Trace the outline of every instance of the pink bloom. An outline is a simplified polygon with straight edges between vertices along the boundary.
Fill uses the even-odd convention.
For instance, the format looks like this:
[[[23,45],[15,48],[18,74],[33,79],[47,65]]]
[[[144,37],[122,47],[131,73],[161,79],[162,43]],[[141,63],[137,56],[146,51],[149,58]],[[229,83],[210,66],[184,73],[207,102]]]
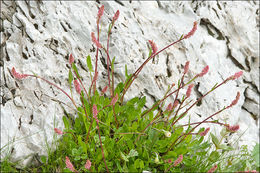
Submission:
[[[97,40],[94,33],[92,31],[91,35],[92,41],[98,48],[102,48],[102,46]]]
[[[173,108],[173,104],[171,103],[169,104],[168,105],[166,109],[167,111],[171,111]]]
[[[193,36],[195,32],[197,29],[197,22],[195,21],[193,25],[193,27],[191,31],[183,37],[185,38],[183,39],[186,39],[192,36],[192,34]]]
[[[92,108],[93,116],[93,117],[97,117],[98,111],[97,112],[97,107],[94,103]]]
[[[60,135],[64,134],[63,133],[60,129],[56,128],[54,128],[55,133],[59,134]]]
[[[229,124],[226,128],[227,130],[231,132],[235,132],[239,130],[240,126],[238,125],[230,126]]]
[[[177,107],[179,103],[180,102],[176,99],[173,105],[173,107]]]
[[[198,76],[201,77],[205,75],[208,71],[209,70],[209,66],[207,65],[202,71],[199,75],[198,73]]]
[[[102,5],[99,9],[97,17],[97,23],[99,23],[99,21],[102,15],[103,15],[104,9],[104,5]]]
[[[217,168],[217,164],[213,166],[207,173],[213,173]]]
[[[189,63],[191,62],[187,61],[184,67],[184,74],[186,74],[188,72],[189,68]]]
[[[156,53],[158,49],[156,45],[152,40],[148,40],[151,46],[153,53],[154,55]]]
[[[237,92],[237,94],[235,100],[231,101],[233,102],[227,107],[231,107],[235,105],[236,105],[240,97],[240,92]]]
[[[99,121],[97,117],[98,112],[97,107],[94,103],[92,109],[93,114],[93,118],[95,118],[96,122],[99,123]]]
[[[198,135],[202,136],[207,136],[205,135],[209,132],[210,128],[208,128],[206,129]]]
[[[76,80],[74,80],[74,85],[77,92],[77,93],[81,94],[81,88],[79,82]]]
[[[170,159],[169,158],[166,162],[170,164],[171,162],[172,164],[172,160]]]
[[[112,22],[114,23],[118,18],[120,13],[119,10],[117,10],[113,18]]]
[[[180,155],[174,163],[174,166],[176,166],[180,163],[181,163],[183,159],[183,155]]]
[[[118,94],[116,92],[116,94],[111,101],[110,105],[113,105],[114,106],[118,99]]]
[[[190,84],[192,85],[189,85],[186,93],[186,97],[190,97],[191,91],[194,85],[195,84]]]
[[[17,72],[16,71],[14,67],[13,67],[11,71],[11,72],[13,76],[14,77],[18,79],[22,79],[27,77],[30,75],[24,74],[20,74]]]
[[[87,160],[85,166],[86,169],[89,170],[90,170],[91,166],[91,161],[89,160]]]
[[[66,162],[66,167],[72,171],[73,172],[77,172],[77,171],[74,167],[72,163],[71,163],[69,158],[66,156],[66,160],[65,164]]]
[[[69,57],[69,62],[70,66],[74,61],[74,58],[72,54],[70,54]]]
[[[234,80],[238,78],[243,75],[243,71],[240,71],[238,72],[233,75],[229,77],[229,79]]]
[[[102,90],[101,93],[103,93],[103,94],[107,91],[108,87],[109,86],[105,86]]]

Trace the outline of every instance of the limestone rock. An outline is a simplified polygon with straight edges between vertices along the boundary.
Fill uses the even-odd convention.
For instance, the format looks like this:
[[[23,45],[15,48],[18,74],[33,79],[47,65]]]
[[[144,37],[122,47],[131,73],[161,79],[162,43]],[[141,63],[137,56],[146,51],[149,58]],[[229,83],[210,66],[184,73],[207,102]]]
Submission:
[[[148,40],[153,40],[160,49],[178,39],[181,35],[189,32],[195,20],[199,23],[198,30],[194,36],[166,50],[145,66],[126,96],[126,100],[136,96],[146,95],[148,101],[146,106],[151,106],[153,102],[161,98],[169,85],[178,81],[182,74],[185,62],[190,60],[190,69],[185,81],[197,74],[208,64],[210,68],[209,74],[195,81],[196,86],[191,97],[194,100],[210,89],[215,83],[219,83],[236,72],[241,70],[245,73],[240,79],[228,83],[202,100],[202,104],[191,110],[190,114],[192,121],[198,121],[203,119],[225,106],[230,104],[235,97],[237,91],[241,91],[241,98],[236,106],[215,117],[232,124],[240,124],[241,130],[235,137],[247,130],[240,140],[240,144],[247,144],[251,148],[259,139],[259,92],[260,94],[259,77],[259,1],[223,2],[193,2],[187,1],[179,2],[157,1],[152,2],[128,1],[108,1],[99,3],[88,1],[68,2],[42,1],[1,1],[2,12],[1,24],[1,100],[1,158],[10,152],[13,161],[22,160],[21,165],[24,166],[30,164],[34,156],[46,154],[46,142],[50,144],[53,139],[54,127],[63,128],[62,118],[64,110],[76,116],[69,99],[62,93],[55,88],[42,81],[31,78],[20,80],[15,80],[10,73],[13,66],[18,72],[30,74],[35,73],[55,83],[69,93],[68,78],[68,57],[71,52],[74,56],[80,73],[84,78],[83,82],[85,86],[90,87],[90,79],[85,59],[88,54],[95,60],[95,49],[90,36],[91,32],[96,32],[96,17],[98,8],[102,3],[105,7],[105,11],[101,21],[102,27],[100,43],[105,44],[108,25],[117,9],[120,9],[120,16],[112,32],[110,51],[111,57],[116,57],[115,64],[116,84],[124,79],[124,68],[126,63],[130,73],[134,72],[148,56]],[[98,65],[99,73],[98,88],[103,88],[106,84],[107,75],[106,70],[105,54],[101,50]],[[222,129],[214,125],[216,134]],[[174,97],[170,97],[167,103],[172,101]],[[185,94],[186,88],[180,93]],[[73,90],[74,95],[78,94]]]

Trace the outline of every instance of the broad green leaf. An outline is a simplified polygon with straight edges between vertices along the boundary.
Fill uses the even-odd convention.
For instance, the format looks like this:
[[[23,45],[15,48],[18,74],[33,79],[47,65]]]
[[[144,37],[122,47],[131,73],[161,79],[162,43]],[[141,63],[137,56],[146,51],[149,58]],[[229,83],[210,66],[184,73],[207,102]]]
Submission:
[[[216,136],[211,133],[210,133],[212,140],[212,141],[217,149],[219,149],[219,141]]]
[[[47,157],[45,156],[41,156],[41,161],[44,163],[48,162],[47,161]]]
[[[219,152],[215,151],[212,151],[209,157],[208,157],[210,161],[214,162],[217,161],[220,155],[219,156]]]
[[[136,150],[132,149],[131,149],[128,155],[128,157],[133,157],[138,156],[138,152]]]
[[[129,161],[127,156],[126,156],[121,152],[120,151],[121,157],[122,159],[127,162]]]
[[[71,86],[71,84],[73,80],[73,75],[70,69],[69,71],[69,78],[68,78],[70,86]]]
[[[63,116],[63,119],[62,117],[64,125],[67,130],[68,128],[69,130],[70,126],[69,122],[66,116]]]
[[[87,61],[87,65],[90,72],[94,72],[93,69],[93,68],[90,55],[88,55],[86,61]]]
[[[186,143],[189,143],[191,141],[192,137],[192,135],[188,135],[185,139]]]
[[[252,152],[253,159],[255,160],[257,166],[260,167],[259,160],[260,155],[259,154],[259,143],[257,143],[254,148]]]

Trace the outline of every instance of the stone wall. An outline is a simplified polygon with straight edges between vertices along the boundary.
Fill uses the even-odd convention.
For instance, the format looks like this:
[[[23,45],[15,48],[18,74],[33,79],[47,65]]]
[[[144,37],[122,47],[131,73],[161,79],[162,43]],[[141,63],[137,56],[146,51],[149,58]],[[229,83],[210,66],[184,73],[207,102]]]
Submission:
[[[105,44],[108,25],[117,9],[120,9],[120,16],[113,29],[110,47],[111,57],[116,57],[115,66],[116,84],[124,79],[124,69],[126,64],[130,73],[134,72],[148,56],[148,40],[154,40],[159,49],[178,39],[181,35],[190,31],[195,20],[199,23],[197,32],[194,36],[175,45],[158,56],[145,67],[129,91],[126,98],[145,95],[148,101],[146,106],[150,106],[156,100],[161,99],[169,84],[177,83],[181,75],[185,62],[190,60],[190,71],[185,79],[187,80],[201,71],[204,66],[209,65],[210,69],[209,73],[202,78],[196,80],[192,98],[194,100],[211,88],[216,82],[220,83],[224,79],[241,70],[245,73],[243,77],[229,83],[218,89],[203,100],[201,105],[194,108],[190,113],[191,120],[196,121],[201,120],[224,106],[229,105],[236,95],[237,90],[241,92],[241,97],[237,105],[216,117],[224,122],[240,125],[239,133],[231,137],[235,139],[244,133],[239,141],[239,145],[246,144],[251,148],[259,139],[259,97],[260,93],[259,76],[259,1],[239,2],[196,2],[186,1],[180,2],[156,1],[152,2],[128,1],[86,2],[82,1],[74,2],[62,1],[58,2],[37,0],[39,1],[1,1],[1,121],[1,158],[9,151],[13,161],[22,160],[22,165],[27,165],[40,155],[46,154],[46,146],[53,144],[53,127],[63,128],[62,117],[66,112],[76,116],[70,101],[63,93],[42,81],[31,78],[20,80],[15,80],[10,73],[13,66],[18,72],[31,74],[35,73],[55,83],[69,93],[68,78],[68,54],[73,53],[85,86],[90,86],[90,78],[86,64],[86,56],[90,55],[94,61],[95,55],[95,47],[91,41],[90,32],[96,32],[96,17],[99,6],[104,5],[105,11],[101,21],[102,28],[101,43]],[[98,88],[104,88],[107,78],[105,56],[104,52],[100,52],[98,64],[99,73]],[[212,133],[219,133],[221,127],[214,125],[204,125],[217,128]],[[172,101],[172,96],[168,101]]]

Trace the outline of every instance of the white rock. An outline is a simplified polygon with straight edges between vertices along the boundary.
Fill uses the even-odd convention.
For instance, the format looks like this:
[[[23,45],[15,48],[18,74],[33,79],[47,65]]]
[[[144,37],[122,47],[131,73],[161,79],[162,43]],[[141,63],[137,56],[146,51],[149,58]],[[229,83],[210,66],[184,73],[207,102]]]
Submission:
[[[177,84],[183,72],[183,67],[186,61],[190,61],[190,70],[184,80],[186,82],[201,71],[207,64],[210,68],[209,73],[195,81],[197,89],[193,90],[191,99],[196,100],[201,94],[205,93],[215,85],[238,71],[243,70],[244,74],[239,80],[232,81],[221,87],[202,100],[202,105],[194,107],[189,114],[193,121],[202,120],[225,106],[229,105],[236,96],[237,91],[241,91],[241,98],[236,106],[216,116],[218,118],[231,124],[240,124],[241,131],[248,129],[240,140],[240,145],[246,144],[252,147],[259,139],[259,126],[250,114],[259,108],[259,102],[246,102],[249,98],[258,101],[260,92],[259,79],[259,25],[257,12],[259,1],[241,2],[187,2],[170,2],[164,1],[158,2],[122,1],[125,7],[113,1],[100,2],[105,5],[105,11],[101,21],[101,33],[100,42],[105,45],[107,25],[118,8],[120,12],[120,16],[112,32],[110,44],[110,57],[116,57],[115,71],[116,75],[115,82],[117,83],[125,79],[124,74],[125,63],[129,73],[133,73],[145,60],[149,54],[148,40],[153,40],[160,49],[178,39],[183,34],[188,33],[191,29],[195,20],[199,23],[198,28],[194,36],[175,45],[159,55],[145,66],[126,95],[125,100],[142,95],[147,96],[147,106],[151,106],[155,100],[161,99],[169,84]],[[3,25],[4,31],[1,30],[1,36],[7,39],[3,47],[4,53],[2,79],[4,91],[10,100],[1,106],[1,149],[13,140],[18,141],[7,146],[15,147],[11,158],[16,161],[32,154],[20,164],[24,166],[30,163],[34,154],[46,154],[44,141],[52,142],[54,126],[62,128],[63,107],[69,112],[76,116],[70,101],[64,94],[42,81],[30,78],[21,81],[11,78],[10,70],[14,66],[18,72],[31,74],[35,73],[55,83],[69,93],[67,61],[66,57],[73,52],[80,73],[84,78],[83,83],[87,89],[90,85],[90,76],[84,69],[86,56],[90,55],[94,62],[96,53],[92,51],[94,46],[90,36],[91,32],[96,32],[96,18],[99,4],[90,1],[72,2],[56,2],[36,1],[30,2],[30,8],[26,2],[20,1],[15,2],[17,10],[13,10],[12,3],[3,3],[4,8]],[[98,64],[99,74],[98,86],[104,87],[107,83],[106,69],[99,58]],[[222,128],[218,126],[204,123],[204,127],[216,127],[214,131],[218,134]],[[10,95],[11,89],[16,89],[15,96]],[[52,97],[63,102],[69,107],[57,101],[52,101]],[[173,102],[174,97],[169,97],[168,103]],[[185,95],[187,87],[179,93]],[[105,52],[99,53],[106,59]],[[182,123],[187,123],[187,119],[182,119]],[[255,91],[249,91],[248,86]],[[7,153],[1,152],[1,157]],[[83,69],[78,63],[82,63]],[[73,90],[74,95],[78,94]],[[54,125],[54,116],[56,120]]]

